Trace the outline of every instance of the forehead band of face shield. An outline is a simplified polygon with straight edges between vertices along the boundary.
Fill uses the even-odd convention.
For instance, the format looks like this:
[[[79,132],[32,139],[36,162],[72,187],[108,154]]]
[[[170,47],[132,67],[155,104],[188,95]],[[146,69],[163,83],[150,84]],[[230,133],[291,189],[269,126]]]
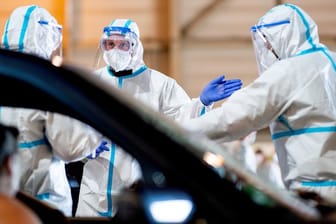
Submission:
[[[61,25],[54,23],[43,20],[39,20],[38,23],[42,25],[46,25],[56,28],[61,32],[62,32],[62,25]]]
[[[113,33],[117,33],[122,35],[126,35],[127,33],[131,33],[137,37],[136,33],[132,32],[130,28],[126,27],[109,26],[105,26],[107,27],[104,27],[103,32],[104,33],[108,36],[112,35]]]
[[[250,28],[250,29],[252,32],[256,32],[257,29],[266,28],[267,28],[271,27],[285,24],[289,24],[290,22],[290,20],[283,20],[281,21],[280,21],[272,23],[265,24],[255,25]]]

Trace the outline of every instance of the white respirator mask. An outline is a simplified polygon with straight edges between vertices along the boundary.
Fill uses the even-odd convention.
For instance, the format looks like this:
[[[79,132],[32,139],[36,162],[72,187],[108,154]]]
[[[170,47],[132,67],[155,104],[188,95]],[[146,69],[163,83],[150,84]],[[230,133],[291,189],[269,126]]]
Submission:
[[[103,56],[105,63],[112,67],[114,70],[114,71],[118,72],[126,69],[130,63],[132,58],[132,57],[129,51],[125,51],[118,49],[110,49],[112,50],[104,51]]]

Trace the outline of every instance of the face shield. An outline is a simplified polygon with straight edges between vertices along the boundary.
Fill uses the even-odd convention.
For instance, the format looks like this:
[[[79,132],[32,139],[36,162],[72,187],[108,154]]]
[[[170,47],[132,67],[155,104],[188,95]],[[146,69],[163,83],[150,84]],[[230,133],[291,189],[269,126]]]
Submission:
[[[281,60],[281,59],[268,38],[270,38],[270,35],[265,35],[267,34],[267,30],[275,26],[291,23],[290,22],[289,20],[284,20],[278,22],[266,24],[256,25],[251,27],[250,32],[251,30],[252,41],[256,57],[257,64],[259,73],[259,75],[261,74],[277,61]]]
[[[35,30],[39,32],[36,32],[34,36],[33,34],[35,45],[38,46],[40,52],[46,52],[50,54],[50,58],[52,61],[54,57],[62,57],[62,26],[53,22],[51,22],[42,19],[37,21],[40,26],[39,29]]]
[[[134,55],[137,45],[137,35],[130,30],[129,28],[125,27],[108,26],[104,27],[103,34],[100,40],[99,49],[102,52],[105,63],[112,67],[116,72],[126,69],[130,63],[133,55]],[[96,57],[96,61],[95,66],[98,67],[100,62],[99,60],[102,53],[98,52]]]

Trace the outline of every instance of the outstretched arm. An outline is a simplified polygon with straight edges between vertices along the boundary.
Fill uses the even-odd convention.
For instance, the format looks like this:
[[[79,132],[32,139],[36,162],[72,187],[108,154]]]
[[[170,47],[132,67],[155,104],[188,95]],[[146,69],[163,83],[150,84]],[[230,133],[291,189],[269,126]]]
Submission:
[[[207,106],[215,102],[226,98],[232,95],[235,91],[240,89],[242,86],[242,81],[239,79],[225,80],[225,77],[226,76],[222,75],[211,81],[205,86],[200,95],[200,99],[202,103],[206,106]]]

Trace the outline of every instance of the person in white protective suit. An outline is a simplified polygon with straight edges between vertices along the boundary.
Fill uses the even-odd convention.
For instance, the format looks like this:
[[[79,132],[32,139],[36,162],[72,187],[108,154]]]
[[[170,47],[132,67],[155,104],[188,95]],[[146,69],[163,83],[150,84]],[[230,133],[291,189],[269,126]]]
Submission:
[[[335,53],[319,42],[317,25],[309,15],[300,8],[292,4],[283,4],[274,7],[261,18],[257,24],[251,27],[251,31],[260,76],[250,84],[234,93],[225,103],[202,116],[183,123],[183,127],[190,131],[205,134],[210,138],[219,142],[231,141],[245,136],[249,133],[269,126],[279,163],[283,180],[288,190],[316,193],[331,203],[336,203],[336,152],[336,72]]]
[[[66,216],[72,216],[72,200],[70,188],[65,171],[65,162],[68,162],[80,160],[91,154],[99,146],[103,139],[101,135],[83,123],[65,116],[58,114],[37,110],[18,108],[0,107],[0,122],[9,125],[17,127],[19,131],[19,143],[21,162],[21,173],[20,190],[54,206],[62,211]],[[2,40],[2,47],[6,49],[17,51],[41,57],[49,61],[55,53],[61,47],[62,35],[62,28],[46,9],[33,5],[17,7],[7,20]]]
[[[147,67],[143,60],[143,47],[141,42],[139,29],[137,25],[134,21],[127,19],[116,19],[108,26],[104,28],[100,43],[104,60],[107,66],[96,71],[98,78],[133,95],[138,100],[148,105],[152,108],[178,121],[188,118],[199,116],[209,109],[214,101],[223,99],[229,96],[236,90],[241,88],[242,84],[240,79],[225,80],[223,76],[216,78],[205,87],[200,98],[190,99],[186,92],[182,88],[175,80],[153,69]],[[76,216],[114,216],[116,213],[116,197],[122,189],[130,186],[142,176],[140,168],[136,160],[112,142],[111,148],[110,152],[104,152],[99,157],[94,160],[90,160],[84,165]]]

